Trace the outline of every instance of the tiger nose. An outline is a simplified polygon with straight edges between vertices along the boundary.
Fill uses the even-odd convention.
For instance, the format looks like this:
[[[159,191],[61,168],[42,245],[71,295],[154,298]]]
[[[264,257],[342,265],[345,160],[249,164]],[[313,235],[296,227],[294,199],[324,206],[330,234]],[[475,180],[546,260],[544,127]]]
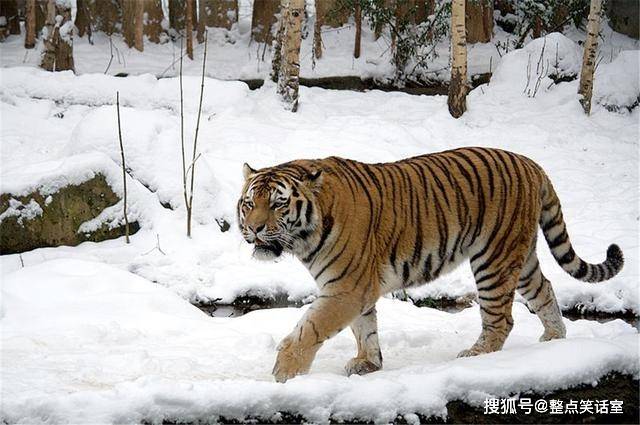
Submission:
[[[251,231],[255,234],[253,235],[258,235],[259,233],[265,229],[265,224],[260,224],[262,225],[254,226],[250,225],[248,226],[250,231]]]

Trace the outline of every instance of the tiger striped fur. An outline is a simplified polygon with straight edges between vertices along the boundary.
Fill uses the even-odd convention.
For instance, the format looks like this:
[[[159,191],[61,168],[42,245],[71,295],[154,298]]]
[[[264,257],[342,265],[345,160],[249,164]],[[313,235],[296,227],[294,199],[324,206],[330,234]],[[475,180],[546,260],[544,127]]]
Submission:
[[[552,287],[540,269],[536,253],[537,228],[539,224],[557,263],[574,278],[589,282],[599,282],[615,276],[623,266],[622,252],[616,244],[608,247],[606,260],[600,264],[588,264],[576,255],[569,240],[558,197],[542,168],[526,157],[502,150],[483,148],[462,148],[388,163],[367,164],[336,157],[317,160],[299,160],[259,170],[244,166],[245,184],[238,205],[238,223],[244,238],[255,246],[254,256],[270,260],[288,251],[300,259],[316,280],[320,293],[295,328],[281,343],[273,373],[277,381],[281,382],[308,371],[317,351],[323,342],[349,325],[356,337],[358,352],[346,365],[347,374],[364,374],[382,368],[382,357],[378,342],[375,303],[382,294],[435,280],[468,258],[477,284],[482,330],[478,340],[458,356],[472,356],[501,349],[513,325],[511,310],[516,289],[545,325],[541,341],[565,337],[565,328]]]

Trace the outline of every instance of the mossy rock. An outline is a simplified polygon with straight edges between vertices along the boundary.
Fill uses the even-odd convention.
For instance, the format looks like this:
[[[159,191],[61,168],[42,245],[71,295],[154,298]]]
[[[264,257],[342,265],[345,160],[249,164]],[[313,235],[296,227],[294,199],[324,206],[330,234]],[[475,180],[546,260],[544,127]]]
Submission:
[[[97,174],[93,178],[77,185],[69,185],[50,195],[44,195],[37,191],[24,196],[16,196],[10,193],[0,193],[0,254],[20,253],[38,248],[66,245],[74,246],[86,241],[98,242],[119,237],[125,234],[124,226],[111,227],[106,223],[96,230],[88,233],[78,231],[81,224],[96,217],[106,208],[116,204],[121,200],[113,191],[102,174]],[[140,229],[137,221],[129,224],[130,235],[136,232]],[[7,213],[13,203],[14,211],[30,212],[17,215]]]

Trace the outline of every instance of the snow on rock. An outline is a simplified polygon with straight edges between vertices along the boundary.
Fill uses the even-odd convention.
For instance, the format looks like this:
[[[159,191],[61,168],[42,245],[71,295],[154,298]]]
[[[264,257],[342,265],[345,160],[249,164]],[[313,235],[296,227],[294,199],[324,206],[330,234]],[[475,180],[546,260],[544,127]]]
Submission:
[[[277,385],[270,374],[277,342],[289,332],[307,308],[294,308],[257,311],[239,318],[210,318],[171,292],[137,276],[102,263],[76,260],[56,260],[21,269],[3,277],[1,318],[3,351],[2,386],[2,419],[7,422],[112,423],[172,420],[192,421],[219,416],[240,419],[248,415],[269,419],[278,412],[298,413],[315,422],[326,422],[329,418],[391,421],[399,414],[446,415],[446,402],[457,399],[480,405],[487,396],[504,396],[528,390],[543,392],[595,381],[611,371],[638,376],[638,330],[620,320],[604,323],[566,320],[568,339],[537,343],[542,327],[538,319],[519,304],[514,305],[515,326],[502,352],[458,360],[455,353],[471,344],[481,330],[478,307],[451,314],[382,298],[378,303],[380,338],[385,360],[384,370],[369,375],[345,377],[342,367],[355,353],[355,343],[348,329],[327,342],[319,352],[310,374]]]
[[[68,186],[77,186],[95,177],[99,174],[104,176],[107,183],[118,196],[122,199],[124,195],[124,188],[122,178],[122,169],[107,156],[96,152],[74,155],[62,159],[23,165],[3,174],[0,183],[0,193],[7,193],[17,196],[25,196],[37,191],[44,197],[51,195]],[[130,221],[138,221],[140,225],[152,227],[153,220],[151,214],[157,202],[140,183],[128,177],[128,216]],[[119,223],[123,217],[123,200],[117,204],[106,209],[97,217],[84,227],[85,232],[94,230],[104,223]],[[34,217],[43,212],[38,204],[36,208],[28,209]]]
[[[629,50],[620,52],[618,56],[610,63],[604,63],[599,65],[596,70],[594,81],[594,90],[593,97],[596,103],[603,105],[606,108],[613,111],[617,111],[624,108],[631,109],[638,105],[640,101],[640,50]]]

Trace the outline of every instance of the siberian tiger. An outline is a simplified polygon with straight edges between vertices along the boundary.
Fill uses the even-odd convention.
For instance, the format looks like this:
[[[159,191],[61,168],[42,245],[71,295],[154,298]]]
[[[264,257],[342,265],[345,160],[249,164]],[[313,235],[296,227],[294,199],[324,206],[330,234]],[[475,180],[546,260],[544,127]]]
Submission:
[[[565,328],[552,287],[540,269],[536,253],[537,225],[541,228],[556,261],[571,277],[588,282],[600,282],[615,276],[623,266],[623,253],[617,245],[609,245],[606,261],[596,265],[587,263],[577,256],[569,240],[559,201],[550,181],[539,165],[524,156],[502,150],[483,148],[462,148],[388,163],[370,164],[334,157],[316,160],[298,160],[258,170],[244,164],[244,187],[237,208],[239,228],[246,241],[254,245],[254,257],[269,260],[288,252],[299,258],[315,279],[319,290],[318,296],[292,332],[280,342],[273,374],[279,383],[308,371],[316,353],[324,341],[350,325],[357,342],[357,355],[346,364],[346,374],[365,374],[382,368],[382,357],[378,341],[375,303],[382,294],[435,280],[469,257],[476,282],[483,330],[476,342],[458,356],[471,356],[500,350],[513,326],[511,311],[516,289],[525,299],[544,325],[541,341],[565,337]]]

